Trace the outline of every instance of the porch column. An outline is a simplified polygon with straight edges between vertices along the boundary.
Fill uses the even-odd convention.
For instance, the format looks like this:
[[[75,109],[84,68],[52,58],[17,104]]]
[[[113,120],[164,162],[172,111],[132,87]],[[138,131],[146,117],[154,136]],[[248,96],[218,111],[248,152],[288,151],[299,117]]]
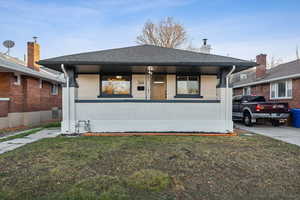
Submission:
[[[77,91],[78,85],[76,81],[76,77],[75,68],[72,66],[65,66],[66,71],[68,76],[68,83],[64,84],[63,89],[62,99],[63,99],[62,103],[63,109],[63,114],[62,129],[62,133],[66,134],[70,134],[75,133],[76,117],[76,111],[75,100],[77,96]]]
[[[231,69],[229,68],[224,68],[220,70],[219,77],[220,81],[218,86],[219,90],[221,106],[220,116],[223,121],[224,119],[224,126],[225,130],[229,132],[233,132],[232,110],[232,88],[230,84],[228,84],[228,89],[226,82],[227,84],[226,78],[229,73],[230,73]]]

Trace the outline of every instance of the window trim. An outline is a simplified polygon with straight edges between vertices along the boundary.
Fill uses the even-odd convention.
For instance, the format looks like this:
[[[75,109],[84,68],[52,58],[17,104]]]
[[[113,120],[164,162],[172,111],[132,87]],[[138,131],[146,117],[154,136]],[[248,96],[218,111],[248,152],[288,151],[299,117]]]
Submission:
[[[42,89],[43,87],[43,80],[41,79],[39,79],[39,88]]]
[[[99,98],[130,98],[134,97],[132,95],[132,74],[126,73],[99,73],[100,87],[100,92],[99,90],[100,94],[96,97]],[[102,93],[102,77],[105,76],[119,76],[117,75],[124,76],[129,76],[130,88],[130,93],[127,95],[122,94],[108,95]]]
[[[275,82],[271,82],[269,86],[270,87],[270,91],[269,96],[271,100],[286,99],[293,99],[293,80],[291,79],[287,79],[285,80],[280,80]],[[286,89],[285,93],[285,97],[278,97],[278,83],[282,81],[286,82],[285,83]],[[288,85],[289,81],[291,84],[291,97],[287,96],[288,94]],[[275,97],[272,97],[272,86],[275,85]]]
[[[175,78],[175,82],[176,86],[175,85],[176,95],[175,94],[174,98],[203,98],[203,96],[201,96],[201,75],[199,74],[176,74]],[[199,89],[198,94],[178,94],[178,86],[177,77],[180,76],[197,76],[198,78],[198,83]]]
[[[21,85],[21,75],[20,74],[16,74],[15,72],[14,77],[14,78],[17,77],[17,81],[14,80],[13,84],[19,86]]]

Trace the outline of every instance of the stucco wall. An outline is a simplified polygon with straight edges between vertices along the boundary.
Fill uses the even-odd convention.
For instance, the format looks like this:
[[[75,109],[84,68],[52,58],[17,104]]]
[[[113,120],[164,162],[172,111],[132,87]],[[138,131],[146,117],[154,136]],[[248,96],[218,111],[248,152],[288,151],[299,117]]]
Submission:
[[[168,132],[172,131],[179,132],[220,132],[225,133],[233,131],[232,112],[232,88],[217,88],[220,98],[220,102],[183,101],[173,102],[135,102],[137,101],[129,102],[104,101],[98,102],[74,102],[76,90],[73,86],[67,92],[67,88],[63,88],[63,115],[62,132],[68,134],[75,132],[76,123],[80,120],[90,120],[91,128],[91,132],[143,132],[147,131],[156,132]],[[68,92],[70,95],[68,98]]]
[[[134,131],[142,132],[146,131],[159,132],[167,132],[171,131],[180,132],[226,132],[226,122],[221,112],[221,103],[76,103],[76,120],[90,120],[92,132],[136,132]]]
[[[99,75],[89,74],[91,75],[78,75],[77,81],[79,86],[78,91],[78,98],[81,99],[95,99],[99,95],[100,89],[100,82]]]
[[[79,86],[78,91],[78,99],[96,99],[99,94],[100,90],[100,80],[99,75],[78,75],[77,81]],[[217,84],[217,76],[207,75],[201,75],[201,81],[200,85],[201,85],[200,91],[202,96],[204,100],[218,99],[217,94],[216,88]],[[145,80],[145,76],[141,74],[133,74],[132,77],[132,95],[134,99],[146,99],[145,91],[138,91],[136,86],[143,86],[147,80]],[[176,94],[176,75],[167,75],[167,98],[170,100],[175,99],[174,97]]]
[[[145,82],[148,80],[145,79],[145,75],[132,75],[132,94],[133,98],[140,99],[145,99],[146,97],[146,95],[145,91],[138,91],[137,87],[140,86],[145,86]]]

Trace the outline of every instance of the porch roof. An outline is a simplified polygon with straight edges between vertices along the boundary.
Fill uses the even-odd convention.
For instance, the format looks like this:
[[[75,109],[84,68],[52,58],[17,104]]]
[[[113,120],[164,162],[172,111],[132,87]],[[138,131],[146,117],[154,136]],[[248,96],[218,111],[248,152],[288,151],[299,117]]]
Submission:
[[[61,64],[78,66],[77,65],[87,66],[89,65],[108,66],[111,68],[122,66],[133,66],[137,67],[152,66],[171,66],[188,67],[188,68],[201,66],[210,67],[230,67],[235,64],[236,68],[236,72],[258,65],[254,62],[229,57],[210,54],[198,53],[192,51],[161,47],[150,45],[139,45],[141,46],[136,46],[121,48],[106,50],[82,53],[51,58],[39,61],[38,64],[60,71],[61,71],[60,66]]]

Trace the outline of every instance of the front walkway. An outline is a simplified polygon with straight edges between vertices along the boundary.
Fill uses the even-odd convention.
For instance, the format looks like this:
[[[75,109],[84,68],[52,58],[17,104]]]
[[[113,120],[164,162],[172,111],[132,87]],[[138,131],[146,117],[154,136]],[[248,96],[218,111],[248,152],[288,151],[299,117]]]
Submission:
[[[296,144],[294,145],[300,146],[300,129],[298,128],[288,127],[284,126],[276,127],[264,125],[257,124],[252,127],[248,127],[243,125],[239,123],[235,124],[235,125],[237,129],[238,128],[249,131],[254,133],[259,134],[273,138],[279,140],[292,144]]]
[[[25,145],[39,140],[45,138],[49,138],[58,136],[60,133],[60,129],[45,129],[36,133],[26,136],[22,138],[19,138],[3,142],[0,143],[0,154],[10,151]]]

